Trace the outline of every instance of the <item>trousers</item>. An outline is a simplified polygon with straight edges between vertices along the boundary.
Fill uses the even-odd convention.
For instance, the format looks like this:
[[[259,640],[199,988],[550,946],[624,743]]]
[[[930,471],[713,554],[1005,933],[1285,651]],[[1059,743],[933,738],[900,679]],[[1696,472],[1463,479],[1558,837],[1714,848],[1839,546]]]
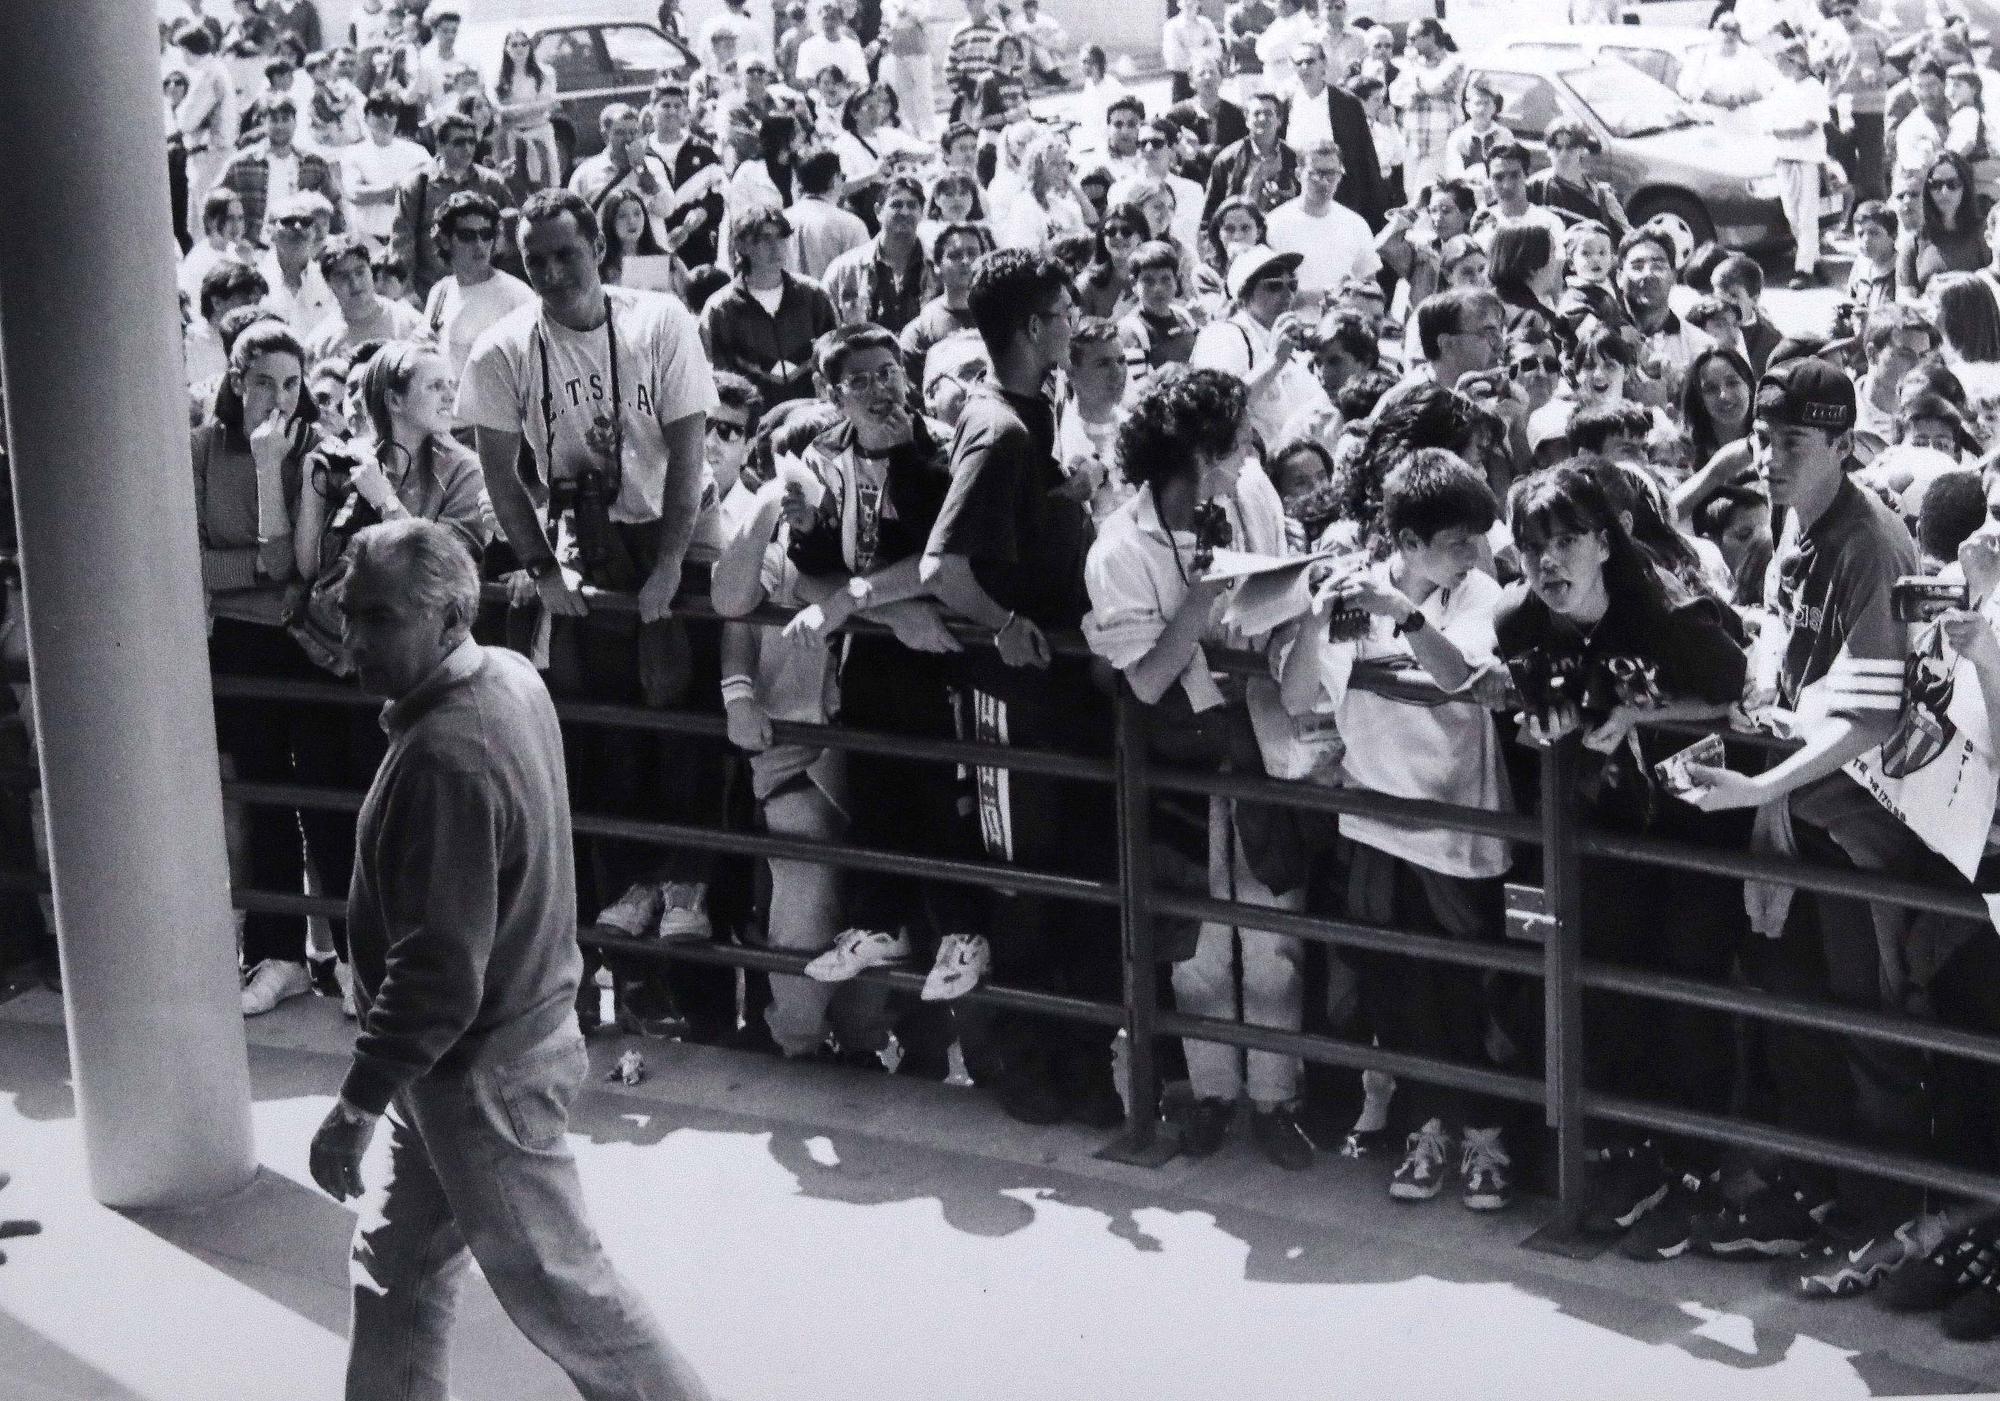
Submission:
[[[687,1360],[673,1348],[640,1298],[615,1271],[585,1213],[575,1162],[565,1142],[569,1110],[588,1067],[584,1042],[570,1026],[505,1064],[422,1077],[393,1101],[385,1118],[391,1161],[389,1178],[362,1198],[350,1265],[352,1312],[345,1396],[351,1401],[444,1401],[449,1396],[449,1331],[467,1262],[475,1258],[509,1317],[535,1345],[561,1367],[586,1401],[709,1401],[710,1393]]]

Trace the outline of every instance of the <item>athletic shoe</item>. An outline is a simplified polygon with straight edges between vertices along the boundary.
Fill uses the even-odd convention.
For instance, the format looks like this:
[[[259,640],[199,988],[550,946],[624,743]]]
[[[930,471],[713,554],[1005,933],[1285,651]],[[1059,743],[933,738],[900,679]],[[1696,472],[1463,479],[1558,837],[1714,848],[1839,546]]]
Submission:
[[[309,955],[307,962],[309,977],[314,994],[332,999],[340,996],[341,991],[337,969],[340,961],[334,956],[317,957]]]
[[[1340,1150],[1340,1157],[1358,1159],[1380,1154],[1388,1149],[1393,1140],[1388,1124],[1391,1103],[1396,1089],[1396,1081],[1388,1073],[1368,1068],[1361,1073],[1364,1101],[1353,1126],[1346,1135]]]
[[[1966,1230],[1948,1239],[1923,1258],[1914,1260],[1897,1270],[1882,1288],[1881,1301],[1886,1308],[1897,1313],[1914,1313],[1940,1310],[1993,1275],[2000,1262],[2000,1246],[1996,1246],[1993,1228],[1989,1225]]]
[[[1251,1138],[1267,1160],[1287,1171],[1304,1171],[1311,1167],[1315,1148],[1299,1124],[1295,1105],[1281,1104],[1268,1109],[1253,1107],[1250,1117]]]
[[[1941,1244],[1946,1230],[1943,1216],[1920,1216],[1895,1227],[1893,1231],[1858,1240],[1824,1242],[1783,1272],[1793,1290],[1806,1298],[1847,1297],[1873,1289],[1906,1262],[1922,1259]]]
[[[689,1035],[691,1027],[670,990],[657,984],[635,982],[619,987],[615,1001],[617,1028],[625,1033],[654,1039],[683,1040]]]
[[[592,924],[628,938],[638,939],[652,937],[660,915],[661,895],[659,887],[648,884],[635,884],[627,889],[616,901],[599,912]]]
[[[661,907],[657,929],[658,937],[664,941],[694,942],[710,940],[714,934],[706,906],[706,884],[699,882],[668,882],[660,887]]]
[[[1719,1173],[1703,1177],[1693,1173],[1685,1173],[1671,1184],[1666,1198],[1641,1218],[1617,1243],[1618,1253],[1633,1261],[1652,1262],[1678,1258],[1693,1244],[1695,1219],[1718,1208],[1721,1201]]]
[[[1602,1150],[1597,1159],[1597,1165],[1579,1221],[1581,1231],[1602,1237],[1622,1234],[1665,1200],[1672,1182],[1658,1148],[1649,1140],[1639,1144]]]
[[[245,979],[241,992],[241,1011],[245,1017],[268,1013],[285,1001],[307,994],[312,990],[310,975],[304,963],[268,958],[255,966]]]
[[[1819,1218],[1832,1203],[1815,1203],[1804,1190],[1781,1182],[1758,1189],[1742,1206],[1726,1204],[1695,1222],[1695,1248],[1702,1253],[1721,1259],[1775,1258],[1795,1256],[1806,1250],[1821,1234]]]
[[[1194,1099],[1173,1116],[1179,1132],[1179,1150],[1190,1158],[1206,1158],[1216,1152],[1225,1140],[1235,1115],[1235,1104],[1231,1101],[1217,1097]]]
[[[952,934],[943,938],[921,993],[921,1000],[929,1002],[954,1000],[971,991],[987,975],[991,962],[990,944],[984,935]]]
[[[1469,1209],[1477,1211],[1499,1211],[1511,1203],[1511,1185],[1508,1174],[1510,1163],[1499,1128],[1467,1128],[1464,1132],[1460,1170],[1463,1204]]]
[[[1379,1156],[1388,1150],[1395,1136],[1389,1129],[1365,1130],[1356,1128],[1348,1131],[1339,1150],[1339,1156],[1351,1159],[1361,1159]]]
[[[910,946],[907,935],[851,928],[839,935],[832,948],[814,958],[804,968],[805,975],[816,981],[830,983],[850,980],[869,968],[900,963],[909,958]]]
[[[1450,1141],[1440,1120],[1432,1117],[1417,1131],[1408,1135],[1406,1157],[1393,1174],[1388,1187],[1391,1198],[1404,1201],[1425,1201],[1437,1196],[1443,1185],[1446,1159],[1450,1150]]]

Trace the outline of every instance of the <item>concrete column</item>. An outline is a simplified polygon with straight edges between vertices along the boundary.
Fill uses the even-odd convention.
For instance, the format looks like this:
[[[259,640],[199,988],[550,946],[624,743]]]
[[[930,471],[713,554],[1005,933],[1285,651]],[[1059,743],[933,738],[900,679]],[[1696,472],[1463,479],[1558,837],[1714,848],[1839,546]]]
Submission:
[[[139,0],[0,3],[0,347],[21,539],[27,622],[73,1076],[94,1196],[113,1207],[178,1206],[215,1198],[248,1184],[255,1169],[199,570],[162,131],[159,54],[152,6]]]

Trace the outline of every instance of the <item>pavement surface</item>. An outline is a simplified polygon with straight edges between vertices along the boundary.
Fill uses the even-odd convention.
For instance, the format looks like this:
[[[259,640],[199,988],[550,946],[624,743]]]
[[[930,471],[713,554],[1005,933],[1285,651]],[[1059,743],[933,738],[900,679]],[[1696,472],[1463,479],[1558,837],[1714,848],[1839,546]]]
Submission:
[[[1581,1261],[1521,1248],[1550,1210],[1531,1199],[1498,1216],[1474,1216],[1449,1197],[1411,1208],[1386,1199],[1386,1164],[1323,1158],[1306,1174],[1284,1174],[1236,1139],[1212,1159],[1145,1170],[1095,1160],[1101,1137],[1081,1128],[1032,1129],[1011,1123],[979,1092],[694,1047],[641,1042],[651,1076],[630,1089],[601,1079],[627,1041],[593,1041],[593,1075],[570,1130],[588,1201],[610,1251],[725,1401],[1213,1401],[1217,1398],[1534,1398],[1538,1401],[1837,1401],[1841,1398],[2000,1394],[2000,1350],[1947,1343],[1929,1320],[1896,1319],[1867,1299],[1812,1305],[1778,1293],[1760,1269],[1695,1260],[1640,1267],[1611,1254]],[[305,997],[249,1024],[260,1177],[238,1197],[198,1213],[115,1213],[89,1200],[56,997],[37,990],[0,1007],[0,1159],[14,1173],[0,1215],[39,1219],[43,1234],[9,1242],[0,1277],[0,1395],[11,1401],[317,1401],[338,1396],[346,1325],[345,1248],[355,1214],[311,1187],[305,1148],[337,1088],[351,1034],[331,1002]],[[573,1395],[560,1375],[513,1330],[476,1274],[459,1306],[453,1389],[463,1401],[541,1401]]]

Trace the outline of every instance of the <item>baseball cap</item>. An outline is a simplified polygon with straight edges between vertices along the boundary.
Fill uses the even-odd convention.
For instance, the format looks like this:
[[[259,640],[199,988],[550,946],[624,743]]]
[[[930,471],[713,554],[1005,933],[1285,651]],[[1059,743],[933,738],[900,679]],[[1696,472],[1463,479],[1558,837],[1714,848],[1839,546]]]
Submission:
[[[1279,252],[1265,245],[1252,245],[1239,252],[1231,263],[1226,279],[1227,291],[1231,298],[1239,298],[1249,286],[1265,275],[1294,271],[1303,261],[1303,255],[1295,252]]]
[[[1844,370],[1819,357],[1806,357],[1782,364],[1768,371],[1758,382],[1755,400],[1755,417],[1766,422],[1815,428],[1838,434],[1852,430],[1857,418],[1857,400],[1853,380]]]

